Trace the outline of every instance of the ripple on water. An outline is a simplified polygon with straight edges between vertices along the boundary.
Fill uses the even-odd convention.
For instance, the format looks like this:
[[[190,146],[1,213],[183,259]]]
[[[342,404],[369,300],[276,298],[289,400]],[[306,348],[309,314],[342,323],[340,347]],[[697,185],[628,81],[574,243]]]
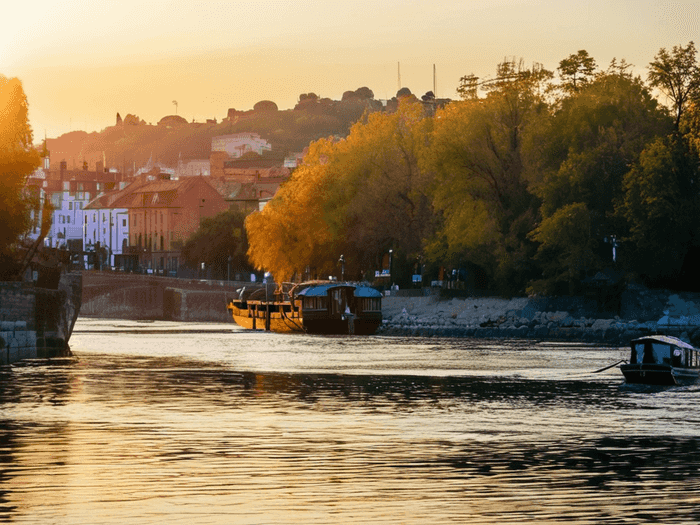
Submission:
[[[89,321],[71,341],[77,359],[9,367],[0,370],[0,521],[74,523],[478,523],[687,523],[699,520],[697,388],[642,390],[622,387],[618,369],[595,375],[587,373],[620,359],[621,350],[578,345],[535,345],[513,342],[484,343],[454,339],[324,338],[234,331],[227,325],[178,328],[178,324],[149,323],[143,332],[132,322],[111,333],[114,322]]]

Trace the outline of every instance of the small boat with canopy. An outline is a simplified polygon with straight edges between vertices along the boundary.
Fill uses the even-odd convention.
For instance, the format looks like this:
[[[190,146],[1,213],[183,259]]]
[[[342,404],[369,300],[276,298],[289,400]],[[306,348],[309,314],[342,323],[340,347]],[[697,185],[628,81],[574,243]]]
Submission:
[[[631,341],[630,363],[621,365],[621,370],[627,383],[634,383],[656,385],[684,385],[696,383],[700,375],[700,350],[676,337],[661,335],[649,335]]]

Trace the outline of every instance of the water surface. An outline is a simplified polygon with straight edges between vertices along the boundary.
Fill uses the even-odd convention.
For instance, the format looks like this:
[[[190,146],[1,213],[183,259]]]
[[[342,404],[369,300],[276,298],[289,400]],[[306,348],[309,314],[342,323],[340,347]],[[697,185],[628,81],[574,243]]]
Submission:
[[[3,522],[56,524],[393,523],[687,523],[700,521],[699,387],[656,389],[624,386],[619,368],[592,373],[627,356],[627,349],[520,341],[287,335],[245,331],[228,324],[148,323],[79,319],[71,344],[76,359],[32,362],[0,369],[0,518]]]

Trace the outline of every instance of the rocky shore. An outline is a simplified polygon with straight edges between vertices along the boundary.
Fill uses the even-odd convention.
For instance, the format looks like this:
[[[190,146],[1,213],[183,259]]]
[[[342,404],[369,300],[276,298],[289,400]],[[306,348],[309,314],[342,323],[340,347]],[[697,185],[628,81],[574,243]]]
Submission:
[[[639,286],[628,286],[614,312],[601,311],[595,300],[581,297],[551,298],[538,297],[505,299],[488,297],[441,299],[439,295],[408,296],[390,295],[383,299],[384,322],[377,333],[384,335],[439,337],[516,338],[542,340],[576,341],[612,345],[627,345],[630,340],[643,335],[661,333],[678,337],[700,346],[700,295],[696,294],[649,290]]]

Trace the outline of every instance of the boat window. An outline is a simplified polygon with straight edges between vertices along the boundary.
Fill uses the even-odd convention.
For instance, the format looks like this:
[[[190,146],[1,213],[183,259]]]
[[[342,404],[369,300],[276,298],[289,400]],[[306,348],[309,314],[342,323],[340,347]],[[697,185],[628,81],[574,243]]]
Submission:
[[[644,345],[643,362],[644,363],[671,364],[671,346],[669,345],[657,342],[646,341]]]
[[[642,358],[644,354],[644,343],[637,343],[632,345],[631,357],[630,358],[630,363],[633,364],[642,363]]]
[[[377,311],[381,310],[380,298],[365,298],[363,301],[363,311]]]

